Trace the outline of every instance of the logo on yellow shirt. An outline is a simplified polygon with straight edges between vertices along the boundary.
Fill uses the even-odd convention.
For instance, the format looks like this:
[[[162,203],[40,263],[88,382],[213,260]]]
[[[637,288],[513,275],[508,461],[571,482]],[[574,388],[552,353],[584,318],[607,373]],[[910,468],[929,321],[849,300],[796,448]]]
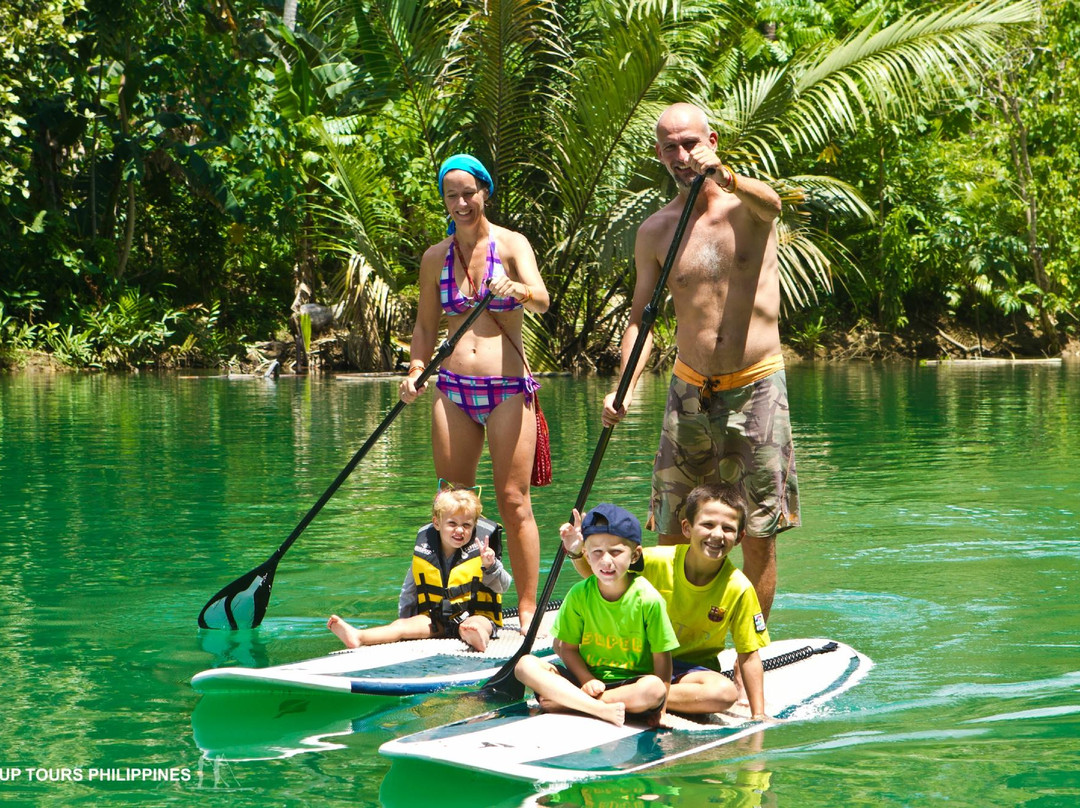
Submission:
[[[714,605],[708,613],[708,618],[710,621],[720,623],[724,618],[725,614],[725,610],[719,607]]]

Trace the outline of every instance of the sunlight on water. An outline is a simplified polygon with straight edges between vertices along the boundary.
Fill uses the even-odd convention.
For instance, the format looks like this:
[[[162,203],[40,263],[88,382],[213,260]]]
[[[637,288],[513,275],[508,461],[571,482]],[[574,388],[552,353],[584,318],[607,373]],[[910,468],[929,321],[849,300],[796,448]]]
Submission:
[[[324,625],[330,611],[372,624],[392,618],[415,531],[427,519],[434,488],[426,406],[406,409],[280,564],[267,619],[253,632],[197,631],[194,618],[216,589],[262,562],[279,545],[395,402],[393,379],[195,379],[61,375],[0,377],[0,620],[4,625],[5,721],[0,731],[0,801],[63,805],[104,803],[371,806],[795,806],[1080,805],[1080,645],[1075,614],[1080,597],[1080,433],[1075,426],[1080,366],[888,367],[863,364],[788,369],[804,524],[779,539],[780,587],[769,629],[775,638],[833,636],[857,648],[877,663],[866,679],[808,721],[791,722],[639,776],[539,789],[499,778],[390,762],[376,753],[382,742],[489,709],[469,692],[397,698],[286,694],[199,698],[188,682],[199,669],[224,665],[267,666],[324,654],[338,647]],[[610,380],[549,378],[541,395],[552,433],[555,484],[533,492],[546,569],[600,433],[597,415]],[[665,381],[646,376],[629,419],[616,431],[590,501],[617,500],[644,517]],[[182,781],[59,780],[61,769],[183,769]],[[494,511],[487,458],[479,469],[489,513]],[[31,766],[48,772],[42,781],[26,777]],[[574,581],[564,570],[556,596]]]

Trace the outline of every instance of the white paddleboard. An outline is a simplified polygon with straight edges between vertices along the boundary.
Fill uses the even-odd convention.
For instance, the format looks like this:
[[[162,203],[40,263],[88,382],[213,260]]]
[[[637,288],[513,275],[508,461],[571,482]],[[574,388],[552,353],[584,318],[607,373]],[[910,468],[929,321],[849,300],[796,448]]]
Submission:
[[[658,730],[629,724],[621,727],[581,714],[544,713],[533,703],[520,702],[491,712],[384,743],[379,752],[391,757],[425,760],[540,783],[568,782],[638,772],[756,733],[771,725],[766,722],[751,722],[745,707],[710,716],[710,723],[697,723],[672,714]],[[819,712],[822,705],[856,684],[874,664],[849,646],[821,638],[777,641],[761,651],[763,662],[789,654],[804,658],[765,672],[766,713],[781,720],[808,718]],[[734,666],[735,652],[729,649],[719,657],[725,670]],[[820,650],[834,644],[836,649],[810,654],[803,649]]]
[[[202,693],[249,691],[282,691],[313,690],[384,695],[406,695],[432,692],[451,687],[465,687],[480,684],[498,672],[502,665],[520,649],[523,639],[516,616],[506,619],[498,637],[491,641],[484,653],[473,650],[463,641],[455,639],[435,639],[413,640],[337,651],[326,656],[264,668],[224,667],[203,671],[192,677],[192,687]],[[553,610],[545,614],[541,629],[531,649],[533,654],[544,657],[551,656],[552,639],[547,630],[557,611]]]

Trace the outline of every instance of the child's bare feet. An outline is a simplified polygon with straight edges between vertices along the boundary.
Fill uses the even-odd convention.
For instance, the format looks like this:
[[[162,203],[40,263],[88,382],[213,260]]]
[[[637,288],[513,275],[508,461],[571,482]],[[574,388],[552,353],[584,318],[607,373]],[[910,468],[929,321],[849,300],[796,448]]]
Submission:
[[[489,635],[477,626],[466,621],[459,627],[458,634],[461,640],[465,642],[472,648],[480,652],[484,652],[488,646]]]
[[[347,648],[356,648],[363,645],[362,638],[362,632],[349,624],[337,615],[333,613],[328,620],[327,627],[331,631],[340,639]]]
[[[597,704],[602,705],[594,715],[617,726],[623,726],[625,722],[625,704],[621,702],[606,703],[598,700]]]
[[[621,702],[607,702],[597,699],[590,706],[577,705],[573,708],[569,708],[557,701],[537,695],[537,702],[545,712],[556,713],[577,712],[591,715],[602,720],[608,721],[616,726],[623,726],[625,722],[625,704]]]

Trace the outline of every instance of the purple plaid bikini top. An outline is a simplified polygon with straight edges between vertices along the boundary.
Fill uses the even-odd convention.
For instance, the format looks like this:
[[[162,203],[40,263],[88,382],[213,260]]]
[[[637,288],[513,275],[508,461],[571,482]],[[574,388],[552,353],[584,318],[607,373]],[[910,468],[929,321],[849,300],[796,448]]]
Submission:
[[[443,311],[447,314],[462,314],[472,309],[483,295],[478,291],[473,297],[466,297],[461,291],[456,281],[454,269],[454,259],[455,245],[452,238],[440,279],[440,298]],[[490,239],[484,281],[489,281],[497,275],[505,275],[505,271],[496,250],[494,239]],[[491,311],[510,311],[523,307],[514,297],[496,297],[487,305]]]

